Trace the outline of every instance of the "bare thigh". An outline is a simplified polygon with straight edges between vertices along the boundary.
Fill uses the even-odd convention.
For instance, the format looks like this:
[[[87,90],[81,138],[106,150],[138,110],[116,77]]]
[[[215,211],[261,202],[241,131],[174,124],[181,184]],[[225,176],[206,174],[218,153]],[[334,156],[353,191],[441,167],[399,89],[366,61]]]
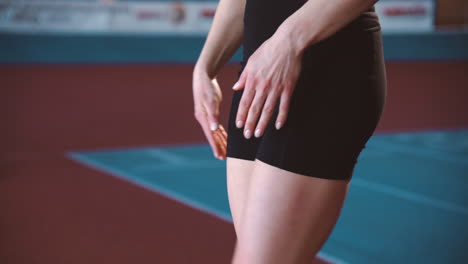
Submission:
[[[228,157],[226,158],[227,180],[227,186],[228,198],[232,216],[235,230],[237,235],[239,228],[240,220],[242,216],[242,212],[246,196],[247,196],[248,189],[254,166],[254,161],[250,160]]]
[[[238,238],[238,244],[235,250],[232,264],[247,264],[251,263],[260,264],[301,264],[310,263],[327,239],[336,223],[344,203],[350,181],[325,179],[301,175],[280,169],[256,159],[253,174],[251,179],[247,198],[241,220]]]

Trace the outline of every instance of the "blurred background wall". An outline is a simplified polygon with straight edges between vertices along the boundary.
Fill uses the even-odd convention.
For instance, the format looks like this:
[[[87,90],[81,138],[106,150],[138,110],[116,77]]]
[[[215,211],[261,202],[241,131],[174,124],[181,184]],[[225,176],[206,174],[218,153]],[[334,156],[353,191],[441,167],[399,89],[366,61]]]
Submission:
[[[437,27],[466,27],[468,23],[468,2],[463,0],[437,0],[437,13],[435,21]]]
[[[228,263],[235,240],[232,224],[167,198],[149,187],[137,188],[126,181],[109,176],[109,171],[94,170],[70,160],[67,154],[74,151],[93,151],[153,147],[157,150],[103,158],[116,166],[128,164],[127,175],[151,168],[163,160],[159,146],[185,146],[196,143],[206,144],[206,139],[194,117],[191,81],[193,67],[202,47],[216,7],[216,1],[129,0],[125,1],[69,0],[0,0],[0,118],[2,125],[0,138],[0,263],[14,264],[21,263],[100,263]],[[409,132],[445,131],[468,128],[468,0],[406,1],[380,0],[376,5],[382,23],[388,86],[387,105],[375,135]],[[406,196],[414,198],[398,204],[384,199],[385,205],[365,203],[380,200],[377,193],[351,196],[350,211],[368,210],[383,218],[363,220],[363,214],[353,214],[343,223],[353,223],[332,237],[326,251],[357,260],[353,263],[463,263],[466,256],[464,238],[453,234],[466,234],[466,166],[461,155],[458,162],[440,168],[435,162],[411,160],[406,163],[414,170],[440,174],[404,174],[405,167],[387,169],[387,191],[396,186],[422,188]],[[189,152],[187,156],[169,155],[172,160],[206,158],[199,163],[209,165],[202,169],[180,164],[171,169],[187,169],[186,177],[177,178],[166,163],[156,179],[187,186],[188,180],[197,177],[201,195],[210,201],[219,202],[226,198],[220,187],[203,181],[223,178],[224,172],[207,150]],[[233,86],[240,66],[242,46],[217,76],[223,92],[220,122],[226,127]],[[441,150],[441,160],[467,153],[463,137],[437,136],[430,142],[417,138],[412,140],[424,147]],[[445,215],[430,207],[411,207],[415,199],[424,202],[455,196],[453,202],[464,206],[441,206],[453,210]],[[361,237],[371,229],[370,239],[354,240],[354,232]],[[214,168],[212,178],[204,177],[206,172]],[[400,216],[399,209],[406,206],[410,209]],[[325,263],[326,255],[321,255],[317,263]],[[422,226],[419,236],[410,232]],[[380,209],[395,210],[391,216]],[[131,167],[140,162],[148,162],[139,167]],[[412,261],[402,261],[409,256]]]

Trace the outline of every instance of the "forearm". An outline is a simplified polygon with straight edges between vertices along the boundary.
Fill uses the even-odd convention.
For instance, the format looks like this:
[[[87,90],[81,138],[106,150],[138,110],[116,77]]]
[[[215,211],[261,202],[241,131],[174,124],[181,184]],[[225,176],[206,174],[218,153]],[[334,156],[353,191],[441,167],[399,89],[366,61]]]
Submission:
[[[309,0],[300,8],[283,22],[277,30],[274,35],[279,38],[288,41],[293,51],[300,56],[307,47],[324,39],[332,35],[353,20],[379,0]]]
[[[243,20],[245,5],[245,0],[220,0],[217,6],[211,27],[202,50],[195,66],[195,71],[205,71],[211,78],[215,77],[221,67],[222,67],[241,45],[243,37]]]

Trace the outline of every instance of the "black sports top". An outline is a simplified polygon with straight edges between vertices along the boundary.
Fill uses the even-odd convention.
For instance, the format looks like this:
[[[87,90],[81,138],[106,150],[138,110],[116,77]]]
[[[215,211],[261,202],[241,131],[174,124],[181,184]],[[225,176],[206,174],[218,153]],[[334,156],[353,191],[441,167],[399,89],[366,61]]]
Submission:
[[[243,57],[241,64],[243,67],[251,54],[266,40],[273,35],[282,22],[309,0],[247,0],[246,3],[244,17],[244,24]],[[372,6],[351,22],[340,30],[341,31],[355,30],[360,31],[375,31],[380,30],[380,24],[373,5]]]

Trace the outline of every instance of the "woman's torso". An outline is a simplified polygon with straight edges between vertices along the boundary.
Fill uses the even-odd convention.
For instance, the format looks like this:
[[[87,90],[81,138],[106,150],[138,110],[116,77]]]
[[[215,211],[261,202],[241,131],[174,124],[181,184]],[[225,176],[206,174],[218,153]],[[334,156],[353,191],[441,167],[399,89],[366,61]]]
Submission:
[[[240,65],[244,66],[251,54],[266,40],[274,34],[276,30],[281,24],[285,20],[309,0],[247,0],[244,15],[244,23],[243,58]],[[380,30],[380,24],[373,5],[372,6],[352,21],[338,31],[337,33],[353,31],[375,31]]]

